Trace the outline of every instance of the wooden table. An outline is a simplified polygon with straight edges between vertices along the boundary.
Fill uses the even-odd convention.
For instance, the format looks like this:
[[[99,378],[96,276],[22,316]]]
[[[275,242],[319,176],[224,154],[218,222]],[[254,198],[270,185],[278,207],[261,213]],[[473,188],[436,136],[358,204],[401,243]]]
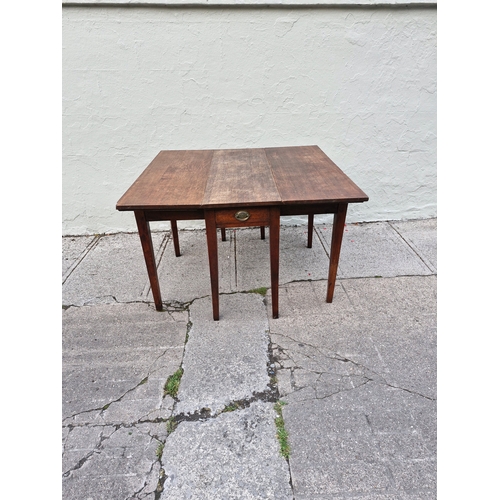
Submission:
[[[273,318],[278,318],[279,239],[281,215],[308,215],[308,247],[312,246],[313,214],[334,213],[326,302],[332,302],[348,203],[367,202],[368,196],[326,156],[318,146],[242,149],[161,151],[120,199],[115,207],[121,211],[134,211],[156,308],[162,311],[162,302],[149,223],[151,221],[170,220],[176,257],[180,255],[177,220],[205,219],[214,320],[219,320],[219,295],[217,241],[217,228],[221,229],[223,241],[226,228],[261,226],[261,237],[265,237],[264,228],[269,225],[272,310]]]

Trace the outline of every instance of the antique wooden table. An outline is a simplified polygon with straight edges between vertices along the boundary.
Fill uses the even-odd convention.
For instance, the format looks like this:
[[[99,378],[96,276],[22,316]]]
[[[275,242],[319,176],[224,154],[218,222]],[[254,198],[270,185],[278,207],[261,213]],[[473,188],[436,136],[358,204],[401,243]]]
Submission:
[[[332,302],[348,203],[367,202],[368,196],[326,156],[318,146],[299,146],[274,148],[161,151],[120,199],[115,207],[121,211],[134,211],[156,309],[162,311],[162,302],[149,223],[151,221],[170,220],[176,257],[180,255],[177,220],[205,219],[214,320],[219,320],[219,295],[217,241],[217,228],[221,228],[223,241],[226,228],[260,226],[263,239],[265,226],[269,226],[272,310],[273,318],[278,318],[279,237],[281,215],[308,215],[308,238],[307,247],[311,247],[314,214],[334,213],[334,218],[330,256],[326,301]]]

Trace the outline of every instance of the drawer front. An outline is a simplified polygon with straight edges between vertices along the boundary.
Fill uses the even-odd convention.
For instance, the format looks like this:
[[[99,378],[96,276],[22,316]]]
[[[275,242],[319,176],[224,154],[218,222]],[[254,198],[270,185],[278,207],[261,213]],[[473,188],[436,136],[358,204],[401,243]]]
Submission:
[[[269,225],[270,217],[270,212],[269,208],[252,207],[248,208],[226,209],[217,210],[215,216],[217,226],[230,227],[243,227],[248,226]]]

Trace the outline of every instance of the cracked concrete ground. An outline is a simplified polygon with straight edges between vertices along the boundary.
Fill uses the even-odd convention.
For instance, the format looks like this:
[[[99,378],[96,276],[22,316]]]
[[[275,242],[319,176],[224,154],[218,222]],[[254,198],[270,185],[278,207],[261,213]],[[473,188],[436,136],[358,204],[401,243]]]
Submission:
[[[64,499],[261,499],[436,499],[436,219],[425,220],[346,225],[333,304],[325,303],[331,225],[316,225],[312,250],[306,248],[305,226],[281,228],[280,291],[280,319],[272,319],[269,294],[260,294],[270,285],[268,239],[261,241],[259,229],[228,230],[226,243],[219,241],[221,321],[212,322],[206,241],[204,231],[180,231],[181,257],[175,258],[169,232],[153,233],[165,311],[155,312],[137,233],[63,238],[63,357],[62,486]],[[281,456],[276,432],[274,403],[279,399],[287,404],[281,406],[290,447],[290,457]],[[167,380],[182,366],[183,372],[178,391],[170,394],[165,390]]]

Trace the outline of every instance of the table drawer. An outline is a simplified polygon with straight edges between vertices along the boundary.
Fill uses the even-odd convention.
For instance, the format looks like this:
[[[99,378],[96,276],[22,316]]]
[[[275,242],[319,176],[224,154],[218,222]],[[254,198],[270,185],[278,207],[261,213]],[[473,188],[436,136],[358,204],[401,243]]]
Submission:
[[[215,214],[216,226],[233,227],[254,226],[265,225],[269,225],[270,217],[270,208],[253,207],[248,208],[226,209],[217,210]]]

